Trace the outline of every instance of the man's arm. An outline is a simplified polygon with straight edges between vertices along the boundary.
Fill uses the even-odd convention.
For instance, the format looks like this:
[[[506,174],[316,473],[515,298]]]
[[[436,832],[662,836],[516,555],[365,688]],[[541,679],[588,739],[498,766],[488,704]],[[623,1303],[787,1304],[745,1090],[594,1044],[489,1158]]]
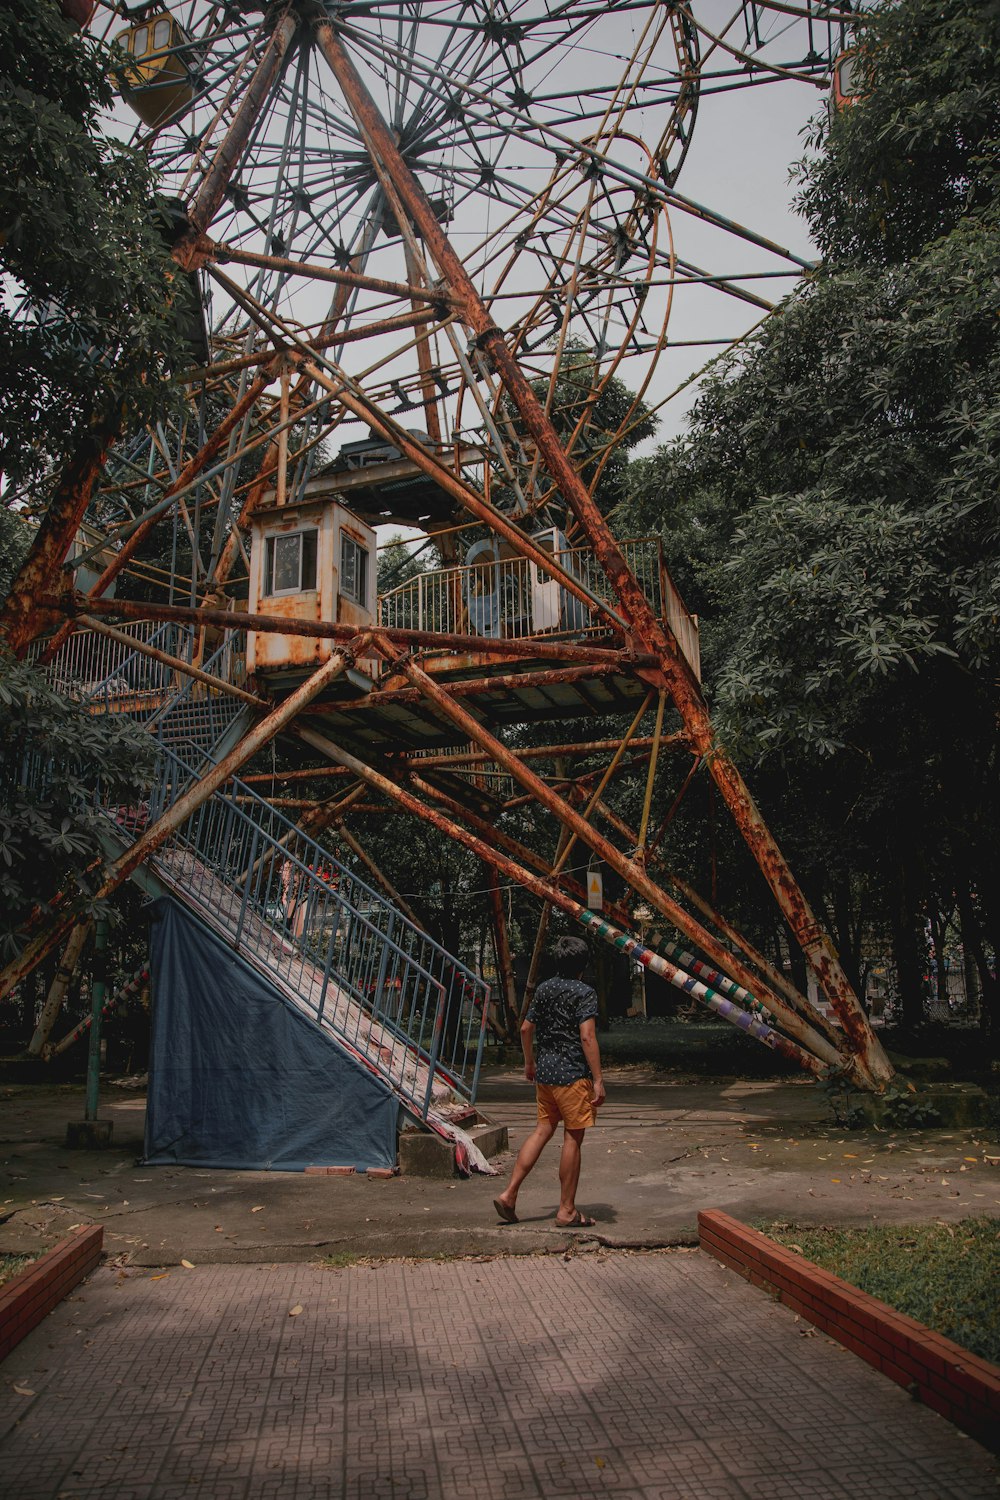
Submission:
[[[534,1039],[536,1028],[533,1022],[526,1020],[522,1024],[520,1030],[521,1045],[525,1061],[525,1076],[528,1081],[534,1081],[536,1076],[536,1067],[534,1055]]]
[[[580,1023],[580,1039],[585,1058],[592,1076],[592,1101],[595,1107],[604,1102],[606,1096],[603,1081],[600,1053],[596,1032],[596,1019],[590,1018]]]

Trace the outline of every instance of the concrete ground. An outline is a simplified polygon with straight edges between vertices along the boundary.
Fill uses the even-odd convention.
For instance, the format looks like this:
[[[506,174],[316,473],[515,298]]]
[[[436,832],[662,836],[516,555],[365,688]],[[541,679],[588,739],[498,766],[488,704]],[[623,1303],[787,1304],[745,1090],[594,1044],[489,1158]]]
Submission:
[[[83,1117],[83,1090],[77,1087],[0,1085],[0,1253],[33,1252],[57,1241],[73,1223],[103,1222],[106,1252],[119,1264],[144,1267],[220,1263],[281,1263],[337,1257],[426,1256],[559,1251],[568,1235],[555,1227],[557,1145],[554,1141],[521,1192],[519,1225],[500,1225],[491,1205],[502,1179],[476,1176],[469,1180],[330,1178],[290,1174],[141,1166],[144,1097],[128,1090],[105,1087],[100,1113],[114,1122],[113,1148],[99,1153],[65,1150],[66,1123]],[[808,1080],[687,1081],[634,1065],[608,1069],[608,1100],[586,1144],[579,1204],[599,1221],[584,1243],[609,1247],[660,1247],[694,1242],[697,1210],[717,1206],[746,1221],[854,1225],[1000,1214],[1000,1151],[995,1130],[848,1131],[832,1126],[822,1090]],[[480,1102],[490,1116],[508,1125],[514,1150],[534,1123],[532,1092],[518,1068],[490,1068],[485,1072]],[[505,1174],[513,1157],[496,1162]]]
[[[985,1500],[996,1495],[996,1463],[977,1443],[700,1251],[678,1251],[406,1261],[336,1269],[302,1265],[177,1267],[165,1272],[103,1268],[46,1320],[0,1367],[0,1473],[8,1500],[472,1500],[619,1497],[623,1500]]]

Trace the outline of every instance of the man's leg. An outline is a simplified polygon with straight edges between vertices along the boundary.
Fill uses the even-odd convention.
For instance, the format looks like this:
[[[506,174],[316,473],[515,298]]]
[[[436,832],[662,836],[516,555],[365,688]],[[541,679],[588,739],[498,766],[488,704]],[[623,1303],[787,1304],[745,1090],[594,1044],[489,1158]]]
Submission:
[[[501,1203],[511,1211],[515,1208],[517,1194],[521,1184],[537,1162],[542,1152],[555,1132],[557,1121],[549,1118],[538,1121],[535,1130],[527,1137],[518,1154],[509,1183],[505,1189],[493,1202]]]
[[[579,1181],[581,1166],[581,1151],[585,1129],[571,1129],[565,1125],[559,1169],[561,1195],[559,1208],[556,1217],[557,1222],[568,1223],[576,1217],[575,1196]]]

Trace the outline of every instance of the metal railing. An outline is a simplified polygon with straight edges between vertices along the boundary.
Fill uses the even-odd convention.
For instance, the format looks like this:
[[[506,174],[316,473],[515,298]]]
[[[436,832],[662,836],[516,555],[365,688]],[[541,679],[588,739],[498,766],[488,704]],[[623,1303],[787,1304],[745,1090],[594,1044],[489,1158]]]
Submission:
[[[183,683],[147,721],[145,726],[160,744],[170,746],[180,754],[188,754],[194,749],[209,757],[237,719],[247,714],[247,703],[233,695],[191,678],[184,678]],[[223,640],[202,664],[203,671],[233,686],[244,687],[246,680],[246,639],[244,631],[226,631]]]
[[[353,1050],[426,1120],[437,1093],[475,1096],[490,999],[489,987],[373,889],[246,785],[234,777],[184,822],[154,857],[154,868],[179,897],[213,923],[254,966],[271,975],[303,1010]],[[103,808],[122,840],[132,841],[178,798],[196,775],[196,767],[161,745],[157,781],[139,817],[135,808]]]
[[[96,711],[124,712],[141,721],[150,718],[189,681],[176,670],[118,640],[85,628],[70,635],[45,669],[50,683],[69,697],[93,706]],[[141,621],[119,627],[124,635],[190,663],[195,643],[195,632],[187,625]]]
[[[233,777],[172,834],[151,861],[165,884],[220,932],[255,967],[269,974],[308,1015],[334,1034],[403,1098],[417,1116],[425,1121],[438,1094],[475,1096],[490,1002],[490,987],[246,784]],[[79,631],[67,641],[48,668],[51,679],[96,710],[122,712],[141,721],[159,747],[152,790],[138,806],[97,804],[120,840],[131,844],[216,761],[215,750],[248,705],[95,631]],[[242,632],[226,632],[202,670],[237,687],[246,682],[245,644]],[[189,662],[197,646],[193,631],[143,622],[126,633]],[[29,773],[37,781],[46,770],[40,762]]]
[[[420,573],[379,597],[379,623],[389,628],[409,628],[432,632],[471,633],[494,639],[593,634],[606,628],[598,614],[526,558],[516,557]],[[621,551],[657,617],[669,624],[696,676],[701,676],[697,621],[687,610],[664,565],[659,538],[645,538],[618,543]],[[554,553],[555,561],[594,597],[613,606],[617,604],[610,583],[590,548],[575,548]]]

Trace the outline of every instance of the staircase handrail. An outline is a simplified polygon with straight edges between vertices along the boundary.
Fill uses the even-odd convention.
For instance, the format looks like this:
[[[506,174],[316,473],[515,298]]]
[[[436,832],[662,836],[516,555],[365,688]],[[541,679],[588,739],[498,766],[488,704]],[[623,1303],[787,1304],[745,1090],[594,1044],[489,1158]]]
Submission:
[[[433,938],[395,908],[384,895],[344,864],[248,784],[233,775],[225,785],[232,787],[241,801],[250,802],[266,812],[269,817],[282,826],[287,834],[295,837],[314,854],[317,863],[335,867],[339,874],[346,875],[367,898],[393,912],[404,926],[412,930],[425,943],[470,981],[483,985],[484,981]],[[196,775],[195,768],[186,763],[177,752],[162,745],[159,751],[175,762],[187,778]],[[213,765],[217,763],[209,752],[205,752],[204,759]],[[165,800],[157,810],[157,815],[172,804]],[[309,872],[309,867],[300,861],[303,869]],[[227,796],[224,791],[215,795]],[[281,840],[275,840],[275,844],[281,845]]]
[[[370,885],[235,776],[172,835],[156,858],[169,874],[171,848],[191,862],[177,883],[196,909],[213,913],[237,948],[245,947],[260,967],[291,986],[303,1007],[405,1094],[416,1115],[426,1120],[435,1079],[474,1098],[490,999],[490,987]],[[145,809],[103,808],[121,838],[130,840],[162,814],[197,774],[196,767],[170,747],[160,745],[156,778]],[[405,1078],[418,1061],[430,1070],[423,1098],[415,1097]],[[365,1015],[369,1035],[355,1012],[352,1035],[336,1002],[342,993]],[[478,1021],[478,1036],[468,1036],[470,1016]],[[426,1005],[424,991],[434,996],[433,1008]],[[383,1040],[370,1043],[372,1026]]]
[[[122,644],[94,631],[85,629],[73,632],[44,670],[50,682],[56,685],[71,684],[87,690],[74,695],[78,701],[88,704],[109,700],[113,695],[107,691],[115,681],[124,677],[136,666],[157,666],[160,674],[169,670],[138,650],[128,653],[100,678],[85,675],[81,669],[87,659],[79,650],[83,641],[101,642],[108,655],[125,649]],[[194,632],[191,627],[168,621],[139,620],[121,627],[124,632],[162,649],[162,643],[175,634],[188,645],[189,651],[194,639]],[[36,654],[44,649],[46,642],[39,642]]]

